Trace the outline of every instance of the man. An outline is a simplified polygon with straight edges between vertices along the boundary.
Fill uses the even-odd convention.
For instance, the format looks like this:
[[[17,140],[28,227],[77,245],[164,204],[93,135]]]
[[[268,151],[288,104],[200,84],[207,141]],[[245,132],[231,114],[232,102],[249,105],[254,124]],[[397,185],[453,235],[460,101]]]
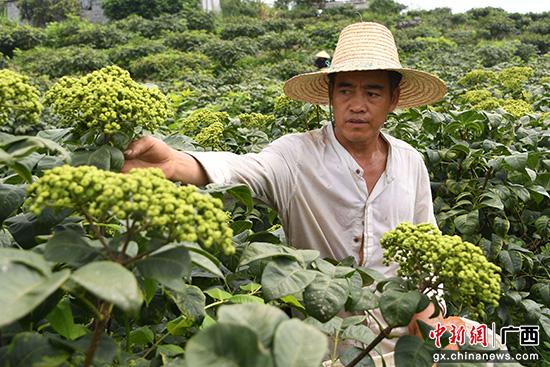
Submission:
[[[341,259],[351,255],[360,263],[389,276],[396,275],[396,265],[387,267],[382,264],[383,254],[379,242],[382,235],[402,222],[435,222],[427,170],[420,154],[409,145],[380,132],[388,113],[399,107],[419,106],[437,101],[445,94],[446,88],[443,82],[431,74],[401,67],[392,34],[386,27],[375,23],[358,23],[346,27],[341,33],[330,67],[311,73],[298,75],[287,81],[284,88],[286,94],[291,98],[311,103],[332,105],[334,115],[333,123],[313,131],[285,136],[275,141],[258,154],[237,155],[225,152],[177,152],[158,140],[147,137],[132,143],[126,152],[125,171],[134,167],[154,166],[161,168],[168,178],[198,185],[210,183],[243,183],[250,186],[256,197],[274,207],[279,213],[289,243],[297,247],[316,249],[325,257]],[[431,313],[430,309],[417,316],[425,321]]]

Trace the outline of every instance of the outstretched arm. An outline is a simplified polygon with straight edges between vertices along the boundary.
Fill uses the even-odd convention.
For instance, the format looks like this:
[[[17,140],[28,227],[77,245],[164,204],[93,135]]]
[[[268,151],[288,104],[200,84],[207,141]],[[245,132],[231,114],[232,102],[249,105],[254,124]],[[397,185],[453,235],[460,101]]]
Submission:
[[[186,153],[177,151],[169,146],[161,140],[150,136],[146,136],[131,143],[124,153],[125,157],[125,162],[122,171],[127,172],[133,168],[142,168],[153,167],[160,168],[168,179],[194,185],[201,186],[206,185],[209,181],[206,172],[200,163],[194,158]]]

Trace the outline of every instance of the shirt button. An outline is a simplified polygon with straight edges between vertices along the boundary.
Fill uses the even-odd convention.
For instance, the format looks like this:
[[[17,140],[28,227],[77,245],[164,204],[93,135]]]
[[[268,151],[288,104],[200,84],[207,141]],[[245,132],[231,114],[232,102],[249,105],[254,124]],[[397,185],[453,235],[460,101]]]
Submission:
[[[359,175],[361,172],[358,168],[355,172]]]
[[[359,243],[360,238],[359,237],[355,237],[354,236],[353,241],[357,243],[358,241]]]

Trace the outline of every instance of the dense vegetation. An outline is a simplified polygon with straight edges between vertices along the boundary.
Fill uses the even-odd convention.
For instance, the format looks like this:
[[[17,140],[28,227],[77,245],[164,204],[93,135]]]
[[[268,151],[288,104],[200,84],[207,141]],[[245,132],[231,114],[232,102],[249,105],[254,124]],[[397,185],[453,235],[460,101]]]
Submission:
[[[447,9],[401,12],[401,6],[389,0],[372,0],[371,8],[360,13],[349,7],[326,9],[319,16],[315,2],[300,1],[291,11],[282,0],[273,9],[257,2],[222,1],[223,15],[204,13],[194,3],[163,0],[145,8],[142,1],[108,0],[105,8],[114,19],[106,24],[92,24],[66,13],[39,13],[41,28],[0,20],[0,365],[68,365],[95,364],[200,366],[217,364],[221,355],[241,366],[317,366],[321,360],[340,358],[346,364],[360,352],[355,346],[338,356],[338,344],[349,339],[369,346],[377,336],[363,324],[365,316],[336,317],[340,309],[355,312],[379,308],[390,327],[407,325],[414,311],[427,303],[421,269],[433,269],[430,259],[441,260],[441,282],[462,284],[445,296],[449,314],[469,317],[498,328],[508,325],[539,325],[539,347],[522,347],[516,336],[507,341],[509,350],[540,353],[542,366],[550,359],[550,110],[550,14],[510,14],[495,8],[474,9],[459,15]],[[179,150],[229,150],[237,153],[256,152],[283,134],[317,128],[328,121],[328,109],[292,101],[281,94],[284,80],[298,73],[314,70],[312,56],[319,50],[333,51],[340,29],[359,20],[383,22],[394,32],[403,64],[438,74],[450,88],[445,99],[434,106],[393,112],[384,129],[411,144],[423,154],[430,174],[438,227],[446,237],[425,228],[401,229],[416,232],[419,268],[399,254],[409,246],[403,233],[395,232],[387,257],[402,262],[402,278],[388,280],[350,260],[320,259],[316,253],[287,246],[275,212],[254,201],[244,186],[195,188],[173,185],[153,170],[121,176],[122,150],[135,137],[151,132]],[[434,343],[406,337],[398,341],[396,364],[429,366]],[[453,243],[452,251],[433,251],[420,240],[426,231],[444,245]],[[302,321],[287,316],[289,309],[304,316]],[[491,285],[485,291],[471,292],[483,283]],[[46,3],[26,0],[23,4]]]

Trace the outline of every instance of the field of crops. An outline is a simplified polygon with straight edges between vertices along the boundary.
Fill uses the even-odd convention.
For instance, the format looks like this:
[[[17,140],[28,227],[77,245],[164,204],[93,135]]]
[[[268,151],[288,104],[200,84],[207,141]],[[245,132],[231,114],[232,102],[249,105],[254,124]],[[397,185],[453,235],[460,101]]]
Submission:
[[[550,26],[550,14],[512,14],[490,7],[453,15],[449,9],[400,12],[401,6],[390,0],[374,0],[368,10],[340,7],[318,12],[315,3],[301,2],[291,11],[279,0],[273,9],[257,2],[222,0],[222,14],[204,13],[193,1],[159,0],[147,8],[138,0],[109,0],[106,9],[113,21],[97,25],[59,11],[32,15],[37,26],[21,25],[0,19],[0,366],[165,366],[313,367],[330,360],[347,365],[363,350],[375,348],[391,329],[408,325],[413,314],[429,302],[428,292],[443,285],[448,315],[461,316],[495,328],[537,326],[538,345],[522,343],[517,332],[505,344],[512,353],[537,353],[539,360],[528,365],[550,366]],[[383,240],[387,260],[401,264],[401,277],[388,279],[352,259],[322,259],[315,250],[296,249],[287,243],[277,212],[254,198],[249,188],[240,185],[196,187],[167,181],[160,170],[139,170],[121,175],[126,145],[143,135],[153,135],[177,150],[256,153],[282,135],[315,129],[329,122],[329,108],[293,101],[281,92],[284,81],[294,75],[315,70],[313,55],[322,50],[332,53],[341,28],[361,20],[383,23],[394,32],[403,65],[434,73],[446,82],[449,93],[434,106],[397,110],[389,116],[383,131],[407,142],[422,153],[429,172],[438,231],[433,227],[402,225]],[[396,366],[431,366],[436,344],[427,337],[402,336],[397,343],[394,359]],[[365,326],[366,313],[382,315],[388,329]],[[370,355],[356,366],[374,366]],[[79,8],[65,5],[66,13]]]

